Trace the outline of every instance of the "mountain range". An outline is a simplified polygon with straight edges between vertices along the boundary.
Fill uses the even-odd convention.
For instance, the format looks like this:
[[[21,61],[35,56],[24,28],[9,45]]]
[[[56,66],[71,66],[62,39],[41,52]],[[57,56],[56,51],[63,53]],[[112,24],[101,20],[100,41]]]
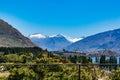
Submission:
[[[39,46],[44,49],[48,49],[50,51],[60,50],[65,49],[69,51],[79,50],[85,52],[86,52],[103,51],[107,49],[118,52],[119,54],[120,52],[120,29],[111,30],[109,31],[103,32],[93,35],[83,38],[76,38],[74,39],[61,34],[52,36],[47,36],[40,34],[33,34],[28,37],[28,38],[24,36],[16,29],[6,22],[1,19],[0,20],[0,47],[33,47],[37,45],[38,46]],[[31,39],[28,39],[29,38]]]
[[[47,36],[40,34],[33,34],[28,37],[30,38],[32,42],[41,47],[44,49],[46,49],[50,51],[52,51],[61,50],[65,48],[77,40],[81,40],[77,38],[73,39],[69,37],[67,37],[61,34],[51,36]]]
[[[51,50],[55,51],[53,50],[60,50],[64,48],[69,51],[80,50],[78,51],[87,52],[102,51],[103,51],[107,49],[118,52],[119,54],[120,50],[120,29],[114,29],[116,30],[112,30],[103,32],[93,35],[83,38],[79,39],[78,41],[74,41],[70,40],[70,38],[63,35],[61,35],[47,36],[40,34],[34,34],[29,36],[29,37],[32,41],[32,42],[41,47],[45,49]]]
[[[90,36],[87,37],[83,39],[72,44],[65,49],[72,51],[75,50],[79,50],[84,52],[97,51],[102,51],[108,49],[115,51],[119,53],[120,51],[120,29],[114,29],[116,30],[112,30],[100,33]]]
[[[21,34],[18,30],[14,28],[9,24],[1,19],[0,20],[0,47],[34,47],[35,45],[30,41],[31,40]]]

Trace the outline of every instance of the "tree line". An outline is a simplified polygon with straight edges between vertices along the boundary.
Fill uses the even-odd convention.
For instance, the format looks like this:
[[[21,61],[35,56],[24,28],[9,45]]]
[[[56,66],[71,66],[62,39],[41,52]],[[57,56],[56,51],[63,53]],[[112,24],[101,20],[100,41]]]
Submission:
[[[0,63],[12,64],[17,63],[34,64],[41,64],[39,63],[47,64],[58,63],[56,64],[73,63],[86,63],[89,65],[85,66],[81,66],[81,76],[80,74],[81,80],[96,80],[100,77],[98,76],[104,76],[104,74],[102,74],[98,71],[103,70],[103,72],[109,67],[109,68],[114,69],[114,72],[110,73],[112,74],[107,74],[110,76],[109,79],[114,80],[114,76],[115,78],[117,80],[119,80],[120,78],[115,76],[119,76],[120,70],[120,69],[115,70],[118,67],[114,66],[99,66],[100,67],[95,66],[95,67],[91,65],[90,67],[89,64],[92,64],[92,60],[91,57],[81,56],[70,56],[66,59],[67,58],[63,57],[56,56],[52,54],[46,50],[42,50],[42,49],[38,47],[20,48],[16,47],[12,48],[7,47],[9,48],[2,47],[1,49],[0,47]],[[3,72],[8,73],[10,74],[6,77],[0,77],[0,79],[15,80],[77,80],[79,79],[78,74],[79,69],[78,66],[73,66],[75,65],[69,66],[62,65],[64,66],[59,65],[43,66],[36,65],[32,66],[27,66],[15,65],[11,65],[9,66],[3,66],[4,70],[0,69],[0,73]],[[100,58],[100,64],[106,63],[110,64],[111,63],[117,64],[116,61],[116,57],[112,56],[111,55],[110,59],[106,59],[106,56],[104,55],[103,54]]]

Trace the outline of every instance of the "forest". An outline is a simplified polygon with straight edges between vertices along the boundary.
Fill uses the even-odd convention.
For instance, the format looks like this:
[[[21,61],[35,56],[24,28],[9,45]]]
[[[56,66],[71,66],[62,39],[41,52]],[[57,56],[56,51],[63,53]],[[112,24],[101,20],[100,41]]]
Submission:
[[[116,62],[116,58],[113,56],[111,56],[109,60],[106,60],[105,57],[107,56],[102,55],[100,59],[99,65],[94,65],[92,64],[92,60],[90,57],[80,56],[69,56],[69,58],[67,59],[63,57],[56,56],[52,54],[46,50],[42,50],[41,48],[37,47],[26,47],[22,48],[18,47],[11,47],[13,48],[7,47],[1,47],[0,50],[0,80],[80,80],[96,80],[100,79],[113,80],[120,80],[120,69]],[[102,65],[104,64],[110,64],[108,65]],[[80,64],[85,64],[83,65],[78,65]],[[80,74],[79,72],[80,70]],[[115,65],[112,65],[113,64]]]

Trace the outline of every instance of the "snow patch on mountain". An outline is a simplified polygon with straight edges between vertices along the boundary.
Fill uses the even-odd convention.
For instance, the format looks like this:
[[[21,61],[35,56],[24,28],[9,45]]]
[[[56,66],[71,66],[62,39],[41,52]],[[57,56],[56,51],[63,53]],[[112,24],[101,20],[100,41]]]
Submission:
[[[67,39],[69,41],[73,43],[83,39],[82,37],[80,38],[74,38],[61,34],[49,36],[47,36],[40,34],[33,34],[28,37],[30,38],[40,38],[38,39],[43,38],[48,38],[59,37],[63,37]]]
[[[57,34],[59,35],[54,35],[48,37],[64,37],[64,35],[62,34]]]
[[[73,43],[83,39],[82,37],[80,38],[72,38],[68,36],[61,34],[57,34],[59,35],[53,35],[48,37],[64,37],[69,41]]]
[[[84,38],[76,38],[66,37],[68,41],[69,40],[70,42],[74,42],[73,43],[83,39]]]
[[[47,36],[40,34],[33,34],[28,37],[32,38],[46,38]]]

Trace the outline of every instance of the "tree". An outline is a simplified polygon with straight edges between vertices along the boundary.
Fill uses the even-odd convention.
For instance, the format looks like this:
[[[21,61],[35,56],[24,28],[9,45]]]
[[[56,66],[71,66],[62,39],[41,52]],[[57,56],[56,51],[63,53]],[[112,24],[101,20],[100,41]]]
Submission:
[[[95,58],[96,60],[95,59],[96,63],[99,63],[99,57],[96,56]]]
[[[120,68],[115,71],[111,73],[113,74],[110,75],[110,80],[120,80]]]
[[[103,64],[99,66],[102,68],[106,67],[105,66],[104,64],[106,63],[106,59],[105,55],[101,55],[100,62],[100,64]]]
[[[88,59],[88,63],[91,62],[92,64],[92,60],[90,56]]]
[[[111,61],[109,63],[113,65],[110,65],[110,69],[113,69],[111,68],[116,69],[117,68],[116,63],[117,65],[117,60],[115,56],[111,56],[109,61]]]
[[[23,67],[19,68],[13,68],[11,71],[11,73],[9,77],[8,76],[8,80],[35,80],[36,79],[35,74],[35,72],[31,69],[30,69],[27,67]]]
[[[106,63],[106,59],[105,55],[101,55],[100,62],[101,63]]]
[[[19,57],[19,55],[15,54],[8,54],[7,56],[6,54],[7,61],[10,62],[16,62],[14,63],[20,62]]]

